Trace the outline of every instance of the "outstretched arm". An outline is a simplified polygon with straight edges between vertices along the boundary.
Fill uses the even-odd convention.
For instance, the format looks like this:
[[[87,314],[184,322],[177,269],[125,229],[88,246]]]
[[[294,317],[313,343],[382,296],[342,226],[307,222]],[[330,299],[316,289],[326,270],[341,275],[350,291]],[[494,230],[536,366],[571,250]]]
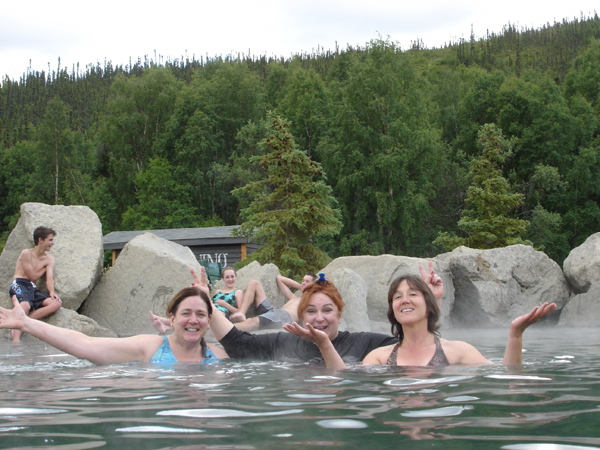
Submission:
[[[96,364],[107,364],[136,361],[149,361],[153,353],[160,345],[163,339],[159,336],[141,335],[126,338],[97,338],[88,336],[76,331],[53,326],[44,322],[29,318],[18,304],[18,300],[13,295],[13,310],[8,310],[0,307],[0,328],[17,329],[30,334],[58,349],[79,358],[88,360]]]
[[[290,300],[296,297],[291,291],[290,288],[293,288],[297,290],[301,289],[302,287],[300,283],[298,283],[292,279],[278,275],[276,279],[279,289],[287,300]]]
[[[422,279],[425,281],[432,292],[435,298],[439,308],[441,308],[441,305],[444,292],[444,288],[442,279],[434,272],[433,267],[433,262],[429,260],[428,267],[428,271],[425,271],[423,265],[419,265],[419,268]]]
[[[531,325],[552,312],[556,308],[556,304],[552,303],[553,304],[544,303],[541,307],[536,307],[529,313],[515,319],[511,324],[503,362],[504,365],[513,365],[522,363],[522,336],[524,331]]]
[[[283,328],[290,333],[316,344],[319,348],[326,364],[328,368],[339,369],[344,369],[347,367],[333,345],[327,334],[319,330],[317,330],[309,324],[307,324],[307,329],[303,328],[295,322],[294,323],[284,325]]]

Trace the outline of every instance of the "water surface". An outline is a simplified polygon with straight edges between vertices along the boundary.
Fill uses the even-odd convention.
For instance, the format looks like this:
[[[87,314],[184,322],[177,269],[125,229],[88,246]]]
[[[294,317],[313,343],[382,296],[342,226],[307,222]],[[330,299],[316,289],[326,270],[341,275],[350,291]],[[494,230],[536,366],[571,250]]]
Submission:
[[[548,450],[600,449],[600,330],[529,329],[525,335],[525,362],[521,368],[489,367],[452,367],[441,370],[410,368],[358,368],[336,372],[319,367],[286,363],[233,361],[214,366],[157,366],[148,364],[92,365],[37,342],[18,345],[0,341],[0,448],[46,448],[69,449],[112,448],[176,449],[199,448],[232,449],[262,449],[318,447],[353,448],[409,448]],[[443,331],[444,338],[467,340],[493,361],[502,361],[507,330],[469,332]]]

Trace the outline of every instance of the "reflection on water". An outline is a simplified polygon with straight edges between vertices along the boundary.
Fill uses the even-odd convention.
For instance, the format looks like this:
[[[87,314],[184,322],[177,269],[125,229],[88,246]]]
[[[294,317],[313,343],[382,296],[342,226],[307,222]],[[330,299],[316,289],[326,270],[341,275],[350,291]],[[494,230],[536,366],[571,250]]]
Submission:
[[[100,367],[65,355],[41,343],[16,345],[0,342],[0,448],[45,447],[63,449],[114,448],[207,448],[256,449],[306,446],[329,447],[399,448],[403,443],[412,449],[429,448],[537,450],[600,449],[600,330],[577,331],[557,329],[530,329],[525,336],[525,363],[519,368],[489,367],[452,367],[441,370],[422,368],[359,368],[338,372],[307,365],[234,361],[215,366],[155,366],[147,364],[126,364]],[[495,330],[468,334],[453,330],[442,334],[449,339],[463,339],[476,345],[488,359],[501,362],[507,331]]]

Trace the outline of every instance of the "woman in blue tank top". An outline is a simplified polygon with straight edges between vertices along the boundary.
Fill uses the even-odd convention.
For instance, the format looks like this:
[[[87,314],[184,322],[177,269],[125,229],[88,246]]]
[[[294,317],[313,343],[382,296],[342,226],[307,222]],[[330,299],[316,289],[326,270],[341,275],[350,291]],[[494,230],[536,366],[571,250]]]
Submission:
[[[189,287],[178,292],[168,305],[167,312],[173,332],[172,336],[166,337],[154,335],[138,335],[126,338],[102,338],[90,337],[78,332],[54,326],[28,317],[17,302],[12,310],[0,309],[0,328],[19,329],[36,337],[56,348],[79,358],[86,359],[96,364],[110,364],[137,361],[163,363],[208,363],[229,357],[220,346],[205,343],[204,337],[209,327],[213,310],[211,301],[204,291],[196,287]]]

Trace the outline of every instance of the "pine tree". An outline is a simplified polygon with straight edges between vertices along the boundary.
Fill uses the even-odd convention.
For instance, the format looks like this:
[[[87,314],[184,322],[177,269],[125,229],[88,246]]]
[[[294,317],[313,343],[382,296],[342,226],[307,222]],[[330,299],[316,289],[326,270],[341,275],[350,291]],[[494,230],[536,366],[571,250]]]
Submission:
[[[530,241],[524,241],[520,236],[525,234],[529,223],[525,220],[509,217],[509,213],[523,204],[523,195],[518,193],[510,193],[510,186],[508,182],[502,175],[502,167],[505,160],[510,154],[510,141],[504,138],[501,130],[494,124],[485,124],[478,133],[478,143],[482,150],[482,156],[472,161],[470,171],[473,182],[467,191],[466,203],[467,207],[462,213],[461,219],[458,223],[458,227],[467,234],[466,238],[452,236],[447,233],[441,233],[433,243],[442,245],[446,250],[451,250],[462,244],[472,248],[485,249],[503,247],[515,244],[522,244],[531,245]]]
[[[323,182],[324,175],[319,163],[312,161],[305,151],[299,150],[289,130],[290,126],[288,121],[270,111],[267,115],[267,130],[266,137],[260,145],[263,154],[251,158],[251,162],[262,168],[266,173],[266,177],[259,181],[253,182],[232,191],[234,195],[251,200],[249,206],[241,211],[241,216],[245,221],[240,228],[240,233],[254,236],[256,242],[264,245],[246,261],[257,260],[262,263],[275,263],[283,273],[289,276],[303,275],[306,271],[320,269],[328,263],[328,256],[314,245],[314,237],[336,235],[341,228],[340,213],[334,207],[336,201],[332,194],[332,189]]]

